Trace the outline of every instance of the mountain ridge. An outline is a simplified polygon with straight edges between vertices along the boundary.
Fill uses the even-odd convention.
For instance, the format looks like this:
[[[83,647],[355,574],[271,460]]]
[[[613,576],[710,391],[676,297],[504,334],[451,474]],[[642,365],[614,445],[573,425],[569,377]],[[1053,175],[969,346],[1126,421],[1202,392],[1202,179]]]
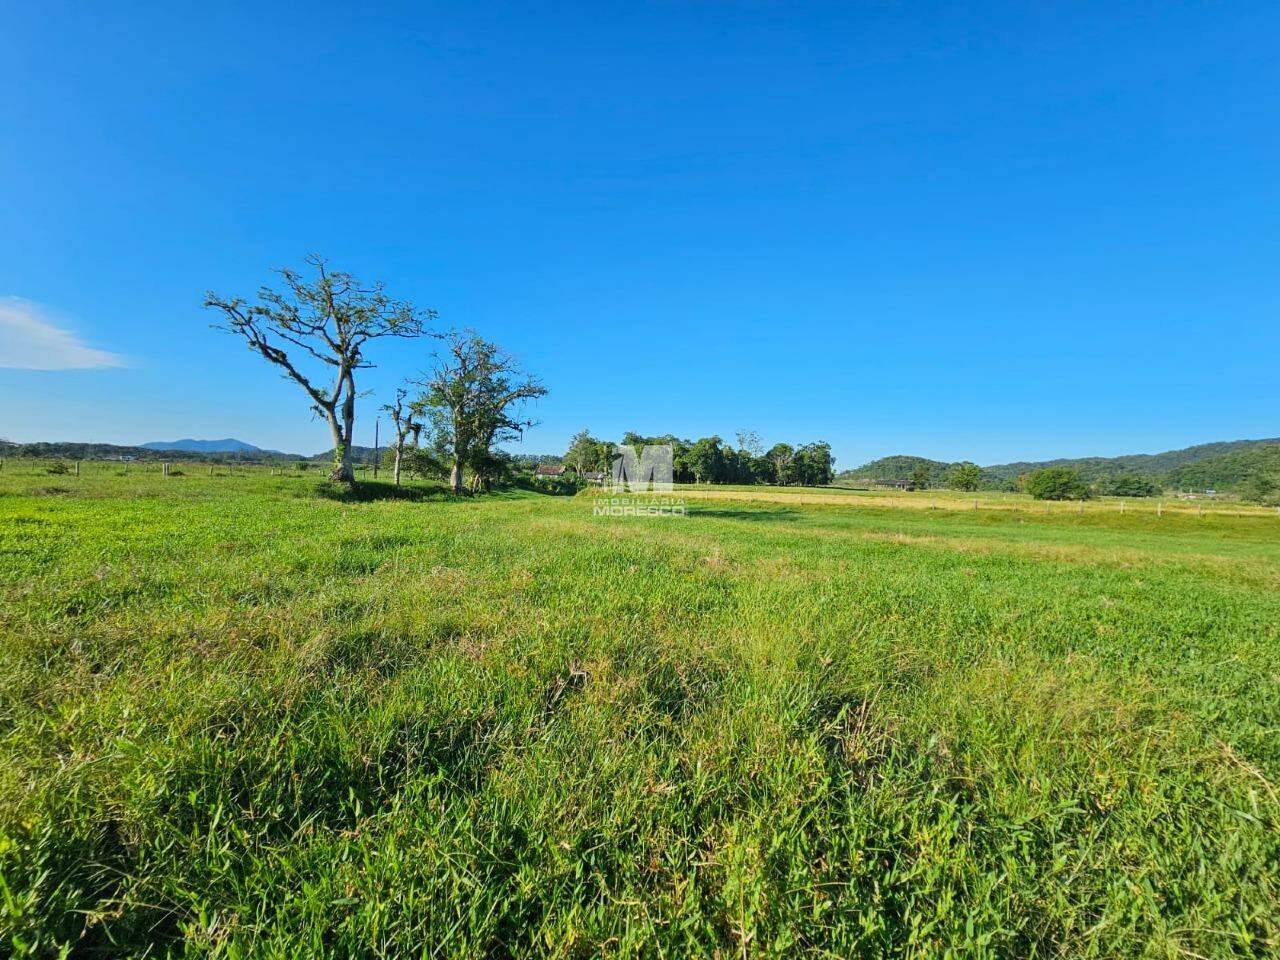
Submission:
[[[1109,457],[1058,458],[1038,461],[1022,461],[982,466],[982,474],[989,485],[1013,485],[1022,474],[1048,467],[1065,467],[1075,470],[1088,482],[1130,475],[1168,481],[1174,488],[1232,486],[1259,472],[1271,472],[1280,454],[1280,438],[1210,442],[1153,454],[1132,454]],[[907,480],[921,465],[926,469],[931,483],[942,483],[957,463],[901,454],[877,459],[841,473],[841,477],[875,480]]]
[[[234,438],[227,438],[216,440],[201,440],[186,438],[173,441],[155,441],[138,444],[139,448],[162,451],[172,451],[209,453],[273,452]]]

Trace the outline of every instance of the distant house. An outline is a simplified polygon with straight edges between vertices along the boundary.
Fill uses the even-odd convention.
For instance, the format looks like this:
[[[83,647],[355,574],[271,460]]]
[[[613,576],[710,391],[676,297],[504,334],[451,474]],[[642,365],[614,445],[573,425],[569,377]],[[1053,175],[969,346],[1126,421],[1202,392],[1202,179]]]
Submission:
[[[562,465],[544,464],[540,464],[535,467],[534,475],[544,477],[560,477],[565,475],[569,468]]]
[[[602,472],[584,472],[580,474],[583,479],[591,483],[598,484],[604,484],[607,475]]]
[[[872,481],[873,485],[877,487],[884,488],[900,489],[905,490],[910,488],[911,482],[907,480],[883,479],[877,479]]]

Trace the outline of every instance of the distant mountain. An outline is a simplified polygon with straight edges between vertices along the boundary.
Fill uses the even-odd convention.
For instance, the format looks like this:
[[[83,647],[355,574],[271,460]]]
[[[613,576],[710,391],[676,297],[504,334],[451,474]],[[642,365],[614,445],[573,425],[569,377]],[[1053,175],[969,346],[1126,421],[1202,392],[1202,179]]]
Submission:
[[[1130,475],[1148,477],[1169,488],[1186,490],[1229,489],[1259,473],[1280,474],[1280,438],[1215,442],[1154,454],[1139,454],[1111,457],[1065,458],[1041,461],[1027,461],[982,467],[985,485],[996,487],[1015,483],[1021,475],[1044,467],[1066,467],[1078,471],[1083,479],[1090,482]],[[906,480],[922,464],[928,471],[931,484],[941,484],[955,464],[906,455],[899,455],[879,459],[842,473],[836,483],[872,480]]]
[[[205,453],[254,453],[267,452],[258,447],[233,438],[227,438],[219,440],[205,440],[185,439],[169,442],[151,442],[140,444],[142,448],[154,450]]]
[[[1107,458],[1096,457],[1013,463],[989,466],[984,469],[994,475],[1006,479],[1013,479],[1031,470],[1052,466],[1064,466],[1078,471],[1086,481],[1129,474],[1162,477],[1180,467],[1229,454],[1268,445],[1280,444],[1280,438],[1255,440],[1240,440],[1202,444],[1156,454],[1138,454]]]
[[[209,462],[260,462],[293,461],[306,459],[295,454],[286,454],[252,448],[234,451],[215,451],[209,452],[165,449],[137,446],[125,446],[97,443],[73,442],[39,442],[27,444],[0,445],[0,455],[29,458],[84,460],[117,460],[122,459],[160,461],[176,459]]]
[[[1165,475],[1164,480],[1167,486],[1176,490],[1230,489],[1236,487],[1253,476],[1270,475],[1280,478],[1280,442],[1267,442],[1178,466]]]

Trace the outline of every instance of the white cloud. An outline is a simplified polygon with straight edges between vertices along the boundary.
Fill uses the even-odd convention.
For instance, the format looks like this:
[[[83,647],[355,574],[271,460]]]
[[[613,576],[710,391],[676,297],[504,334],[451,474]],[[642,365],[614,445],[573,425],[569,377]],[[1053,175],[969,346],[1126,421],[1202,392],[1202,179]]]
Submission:
[[[16,297],[0,297],[0,368],[46,370],[94,369],[129,366],[129,361],[123,356],[89,346],[76,335],[52,322],[47,311],[35,303]]]

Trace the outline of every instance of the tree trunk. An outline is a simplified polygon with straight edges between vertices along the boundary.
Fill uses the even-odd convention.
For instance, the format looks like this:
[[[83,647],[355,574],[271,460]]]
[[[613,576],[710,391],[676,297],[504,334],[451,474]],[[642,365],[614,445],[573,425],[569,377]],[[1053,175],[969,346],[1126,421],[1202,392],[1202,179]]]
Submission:
[[[459,494],[463,493],[463,468],[461,458],[455,457],[452,468],[450,481],[452,490],[455,494]]]
[[[394,482],[395,486],[399,487],[401,483],[401,467],[402,443],[397,443],[395,454],[394,467]]]
[[[341,456],[330,477],[331,481],[351,485],[355,483],[352,454],[352,438],[354,430],[355,400],[353,375],[348,370],[344,376],[346,386],[342,406],[342,417],[340,426],[331,413],[331,428],[335,434],[335,446],[339,448]]]
[[[349,483],[353,482],[353,475],[350,465],[350,453],[349,444],[344,440],[342,425],[333,411],[325,410],[326,415],[330,428],[335,457],[329,477],[330,482],[340,482]]]

